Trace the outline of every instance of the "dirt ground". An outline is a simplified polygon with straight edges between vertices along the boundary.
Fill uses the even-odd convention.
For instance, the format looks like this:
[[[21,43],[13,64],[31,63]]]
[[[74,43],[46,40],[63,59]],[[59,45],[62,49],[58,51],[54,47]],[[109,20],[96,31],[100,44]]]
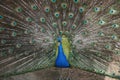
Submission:
[[[33,72],[20,75],[10,77],[5,79],[0,79],[3,80],[104,80],[105,77],[103,76],[88,72],[78,69],[73,68],[75,69],[71,69],[65,68],[66,69],[54,68],[49,68],[51,69],[46,69],[38,71]]]

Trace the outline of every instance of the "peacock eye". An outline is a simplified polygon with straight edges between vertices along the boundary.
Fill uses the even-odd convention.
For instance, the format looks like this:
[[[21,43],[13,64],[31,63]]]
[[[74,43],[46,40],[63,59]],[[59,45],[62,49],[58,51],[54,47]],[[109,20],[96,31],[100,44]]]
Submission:
[[[80,13],[84,12],[84,8],[83,7],[79,7],[79,11]]]
[[[115,14],[117,11],[113,9],[110,9],[109,14]]]
[[[50,7],[45,7],[44,10],[46,12],[50,12]]]
[[[120,55],[120,50],[116,50],[115,53]]]
[[[66,36],[68,33],[69,35],[69,31],[65,31]]]
[[[78,3],[80,1],[78,0],[73,0],[74,3]]]
[[[114,33],[111,37],[112,39],[117,40],[118,38]]]
[[[55,12],[55,14],[54,14],[57,19],[60,15],[60,13],[59,12]]]
[[[9,48],[8,53],[13,53],[14,49],[14,47],[10,47],[12,48]]]
[[[0,19],[3,19],[3,17],[4,16],[0,15]]]
[[[19,48],[23,45],[19,43],[17,45],[16,43],[16,48]]]
[[[82,40],[78,40],[77,42],[78,44],[82,44]]]
[[[101,20],[100,19],[98,23],[101,25],[104,25],[105,23],[105,21]]]
[[[114,24],[113,23],[112,28],[118,28],[120,26],[118,24]]]
[[[28,18],[27,16],[26,21],[31,22],[32,20],[29,16]]]
[[[88,22],[88,20],[83,20],[83,24],[87,24]]]
[[[51,0],[52,3],[55,3],[57,1],[55,0]]]
[[[49,39],[45,39],[44,42],[50,42],[50,40]]]
[[[94,12],[99,12],[100,10],[100,8],[99,7],[95,7],[94,10]]]
[[[35,43],[35,39],[31,39],[29,42],[30,44],[34,44]]]
[[[37,8],[37,5],[31,5],[31,7],[33,10],[37,10],[38,6]]]
[[[95,42],[92,42],[91,41],[90,46],[95,47],[96,45],[96,43]]]
[[[88,32],[87,31],[83,31],[81,32],[82,36],[87,36],[88,34]]]
[[[7,52],[5,51],[1,51],[1,56],[6,57],[7,56]]]
[[[55,22],[51,24],[53,25],[52,26],[55,28],[57,27],[57,23]]]
[[[63,9],[67,8],[67,4],[66,3],[62,3],[61,6]]]
[[[98,36],[104,36],[104,33],[100,31],[98,32]]]
[[[30,32],[30,30],[26,30],[25,29],[24,34],[29,34]]]
[[[61,31],[59,31],[59,33],[61,36],[63,32]]]
[[[111,50],[111,48],[112,48],[110,44],[108,44],[104,46],[106,47],[104,48]]]
[[[69,18],[73,18],[74,14],[72,13],[70,13],[68,14]]]
[[[6,42],[6,40],[2,39],[1,42],[1,44],[5,44]]]
[[[43,18],[40,18],[40,21],[43,23],[46,21],[45,18],[41,17]]]
[[[17,7],[16,10],[18,12],[22,12],[22,8],[21,7]]]
[[[62,23],[63,26],[66,26],[67,24],[66,20],[65,22],[64,20]]]
[[[76,24],[73,24],[71,28],[74,29],[76,28]]]
[[[11,34],[12,37],[16,37],[17,33],[16,32],[12,32],[12,36]]]
[[[12,21],[11,24],[12,26],[16,26],[17,24],[17,22],[16,21]]]
[[[44,33],[47,31],[43,28],[41,28],[41,32]]]

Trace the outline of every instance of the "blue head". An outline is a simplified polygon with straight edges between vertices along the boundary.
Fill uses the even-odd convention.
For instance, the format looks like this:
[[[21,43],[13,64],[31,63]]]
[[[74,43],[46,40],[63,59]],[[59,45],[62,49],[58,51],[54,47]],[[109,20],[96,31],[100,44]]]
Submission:
[[[57,41],[61,43],[62,42],[62,38],[60,36],[59,38],[58,36]]]

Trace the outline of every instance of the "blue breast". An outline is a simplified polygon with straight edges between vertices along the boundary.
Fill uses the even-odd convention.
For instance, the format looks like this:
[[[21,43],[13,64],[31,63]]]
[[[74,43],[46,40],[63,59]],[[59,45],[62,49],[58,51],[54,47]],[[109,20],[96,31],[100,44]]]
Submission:
[[[70,66],[68,61],[67,60],[66,55],[65,57],[63,50],[61,42],[60,45],[58,47],[58,55],[56,59],[55,66],[61,68],[66,68]]]

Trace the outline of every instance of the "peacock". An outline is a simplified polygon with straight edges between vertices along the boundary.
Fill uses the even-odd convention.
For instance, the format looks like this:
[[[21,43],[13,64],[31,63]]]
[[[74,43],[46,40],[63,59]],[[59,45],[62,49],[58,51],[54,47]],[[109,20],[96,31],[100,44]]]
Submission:
[[[51,67],[62,68],[74,68],[79,69],[93,73],[117,79],[120,79],[120,0],[0,0],[0,77],[5,77],[3,78],[18,75],[49,68]]]

